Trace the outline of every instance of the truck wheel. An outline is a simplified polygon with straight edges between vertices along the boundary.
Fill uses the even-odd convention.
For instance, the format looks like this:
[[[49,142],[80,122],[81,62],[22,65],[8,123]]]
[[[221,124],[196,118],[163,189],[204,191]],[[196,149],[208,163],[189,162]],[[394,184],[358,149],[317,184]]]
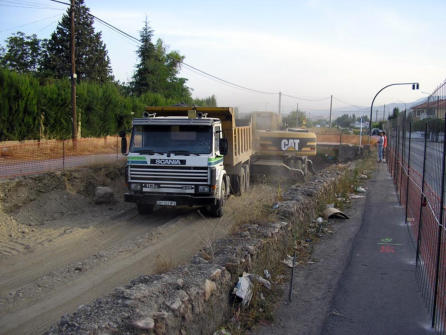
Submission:
[[[231,175],[231,193],[237,195],[241,194],[240,193],[240,176],[238,175]]]
[[[137,206],[138,213],[141,215],[145,215],[150,214],[153,212],[154,206],[153,204],[144,204],[138,203]]]
[[[209,206],[209,214],[213,217],[222,217],[223,215],[223,208],[225,201],[226,188],[226,184],[223,179],[221,186],[220,195],[220,199],[217,199],[215,203]]]
[[[248,191],[250,187],[250,170],[249,165],[248,165],[244,167],[245,173],[245,191]]]
[[[240,172],[239,179],[239,195],[243,195],[241,194],[245,193],[246,187],[246,175],[245,170],[243,167]]]

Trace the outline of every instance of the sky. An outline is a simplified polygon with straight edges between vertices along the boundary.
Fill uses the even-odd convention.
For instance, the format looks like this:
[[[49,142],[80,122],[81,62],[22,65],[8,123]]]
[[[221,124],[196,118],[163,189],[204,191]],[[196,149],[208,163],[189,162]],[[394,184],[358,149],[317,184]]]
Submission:
[[[180,75],[187,78],[194,97],[202,98],[215,94],[219,106],[234,106],[245,112],[256,110],[279,110],[279,92],[282,92],[281,112],[285,114],[297,108],[315,115],[327,115],[333,94],[333,108],[368,113],[373,96],[383,87],[391,83],[404,82],[420,82],[420,90],[415,91],[409,86],[392,87],[382,91],[375,102],[375,106],[391,103],[408,103],[429,95],[446,79],[446,1],[384,0],[365,1],[335,0],[284,0],[278,1],[252,0],[214,0],[164,1],[146,0],[84,0],[92,14],[112,24],[137,38],[146,18],[154,32],[154,40],[161,38],[165,45],[185,56],[186,63],[215,76],[248,88],[273,93],[262,94],[228,86],[183,66]],[[0,42],[3,46],[7,37],[20,30],[27,34],[37,34],[39,38],[49,38],[67,7],[47,0],[0,0]],[[136,55],[137,43],[125,38],[98,22],[94,26],[101,33],[109,54],[115,78],[125,82],[130,81],[138,60]]]

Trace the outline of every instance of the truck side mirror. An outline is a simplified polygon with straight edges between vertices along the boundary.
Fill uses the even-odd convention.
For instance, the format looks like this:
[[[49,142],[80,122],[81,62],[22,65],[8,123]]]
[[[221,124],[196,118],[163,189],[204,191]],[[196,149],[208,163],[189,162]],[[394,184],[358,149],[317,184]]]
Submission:
[[[225,155],[228,153],[228,142],[226,138],[220,138],[219,141],[219,148],[220,154]]]
[[[124,156],[127,152],[127,143],[126,132],[123,130],[122,129],[119,133],[119,135],[121,138],[121,152]]]

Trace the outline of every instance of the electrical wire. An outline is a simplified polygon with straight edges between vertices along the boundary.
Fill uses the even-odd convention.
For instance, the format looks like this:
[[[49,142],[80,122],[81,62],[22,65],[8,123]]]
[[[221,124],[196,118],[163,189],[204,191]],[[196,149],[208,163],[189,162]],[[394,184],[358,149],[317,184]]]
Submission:
[[[52,15],[54,16],[47,17],[37,20],[24,24],[17,26],[13,27],[0,31],[0,33],[2,33],[8,31],[14,30],[18,28],[21,28],[25,26],[37,23],[45,20],[52,19],[52,18],[60,16],[60,14],[56,14],[58,15]]]
[[[320,101],[324,101],[330,99],[330,97],[313,98],[309,98],[299,97],[285,93],[282,93],[283,96],[291,98],[298,100],[309,101],[315,102]]]
[[[26,9],[37,9],[62,10],[62,8],[54,7],[50,7],[37,2],[29,1],[24,1],[20,2],[9,0],[0,0],[0,6],[3,7],[28,8]]]
[[[279,93],[279,92],[264,91],[247,87],[224,79],[209,73],[189,64],[183,61],[180,63],[190,70],[207,78],[212,79],[219,82],[231,87],[241,89],[255,93],[266,95],[275,95]],[[89,15],[110,29],[118,33],[134,42],[141,43],[139,39],[127,33],[113,25],[102,19],[90,13]],[[293,98],[298,100],[311,101],[323,101],[329,99],[329,97],[310,99],[312,98],[307,98],[299,97],[284,93],[281,94],[286,97]],[[72,4],[57,0],[49,0],[53,2],[70,6]]]
[[[334,96],[333,95],[333,99],[343,104],[353,107],[360,109],[368,109],[368,107],[355,105],[348,102],[342,100]]]

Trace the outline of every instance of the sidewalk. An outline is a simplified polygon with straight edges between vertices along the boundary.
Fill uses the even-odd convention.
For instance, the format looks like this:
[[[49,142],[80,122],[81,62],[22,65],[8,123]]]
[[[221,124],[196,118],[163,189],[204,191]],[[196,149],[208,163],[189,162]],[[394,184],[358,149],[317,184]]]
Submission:
[[[322,334],[406,334],[428,334],[433,332],[430,328],[430,319],[418,289],[415,274],[415,244],[404,221],[404,209],[399,205],[393,182],[388,172],[386,164],[380,164],[373,179],[369,183],[368,195],[364,210],[362,226],[354,241],[351,253],[351,259],[340,279],[328,316],[323,327]]]
[[[415,245],[404,222],[404,209],[399,205],[393,182],[385,164],[380,164],[367,186],[367,199],[353,199],[352,206],[345,212],[350,216],[350,220],[336,220],[331,227],[335,234],[328,235],[315,245],[312,257],[317,262],[301,267],[297,267],[294,279],[292,303],[288,302],[286,293],[278,305],[275,314],[275,321],[269,325],[265,324],[258,327],[249,334],[264,335],[289,334],[304,335],[323,335],[376,334],[382,335],[397,334],[434,334],[430,327],[430,319],[418,289],[415,276]],[[287,284],[283,291],[288,292]]]

